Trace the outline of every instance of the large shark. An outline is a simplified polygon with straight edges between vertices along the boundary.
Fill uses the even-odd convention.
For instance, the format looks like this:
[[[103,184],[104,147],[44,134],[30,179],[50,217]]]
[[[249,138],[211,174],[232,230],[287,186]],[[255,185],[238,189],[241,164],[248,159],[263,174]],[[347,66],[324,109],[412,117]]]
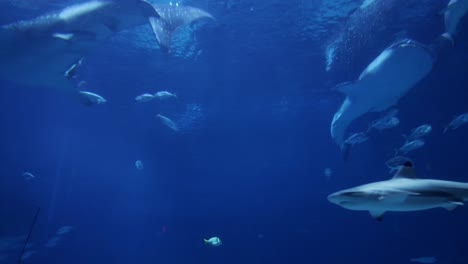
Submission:
[[[370,212],[371,216],[380,221],[383,219],[383,214],[388,211],[394,211],[403,212],[423,210],[435,208],[444,208],[448,210],[452,210],[459,206],[463,205],[463,201],[468,201],[468,183],[429,179],[420,179],[416,177],[412,163],[408,160],[390,180],[371,183],[340,191],[327,196],[329,201],[342,207],[351,210],[366,211]]]
[[[78,91],[77,86],[73,81],[73,76],[82,58],[89,54],[100,42],[118,32],[138,26],[147,24],[151,26],[157,39],[165,39],[159,43],[162,48],[170,44],[171,33],[180,26],[211,15],[196,8],[179,6],[154,6],[143,0],[107,1],[95,0],[69,6],[59,11],[50,13],[30,20],[16,22],[0,27],[0,78],[22,85],[38,87],[50,87],[69,92],[78,96],[88,105],[93,104],[89,97]]]
[[[337,90],[345,94],[346,98],[339,109],[335,114],[332,121],[330,130],[332,138],[339,146],[343,146],[345,136],[347,129],[352,122],[366,113],[371,112],[381,112],[397,104],[400,98],[406,94],[415,84],[426,76],[431,71],[435,58],[431,49],[419,43],[409,39],[405,39],[397,42],[388,47],[377,57],[370,63],[360,75],[357,81],[344,83],[336,87]]]
[[[170,46],[173,32],[179,27],[186,24],[190,24],[201,19],[209,18],[210,20],[215,18],[210,14],[205,11],[198,8],[186,6],[181,6],[172,4],[170,5],[154,5],[154,7],[160,15],[162,19],[152,19],[151,23],[153,30],[160,45],[164,49]]]

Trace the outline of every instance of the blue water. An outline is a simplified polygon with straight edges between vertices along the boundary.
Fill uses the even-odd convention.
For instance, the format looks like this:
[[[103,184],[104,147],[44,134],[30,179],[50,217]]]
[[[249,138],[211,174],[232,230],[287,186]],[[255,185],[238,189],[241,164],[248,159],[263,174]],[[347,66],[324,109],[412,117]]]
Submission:
[[[427,138],[426,146],[410,154],[421,177],[468,182],[468,126],[443,134],[443,127],[456,115],[468,111],[466,88],[468,84],[468,20],[462,20],[455,46],[441,55],[429,76],[419,83],[398,103],[401,126],[372,137],[354,149],[349,163],[342,162],[340,150],[330,137],[329,128],[333,116],[344,97],[332,89],[336,84],[355,79],[366,65],[393,41],[408,37],[428,44],[444,31],[443,20],[439,13],[447,1],[381,0],[365,11],[359,9],[361,1],[278,0],[236,1],[201,0],[181,2],[210,12],[217,20],[179,31],[169,54],[162,54],[147,27],[123,32],[104,42],[86,58],[78,76],[94,91],[107,98],[107,104],[87,108],[58,91],[22,86],[1,80],[0,141],[0,236],[9,237],[26,234],[34,221],[34,214],[40,210],[27,247],[35,253],[23,263],[329,263],[408,263],[411,257],[437,256],[438,263],[463,264],[468,262],[466,251],[468,210],[464,206],[450,213],[440,209],[407,213],[387,213],[383,222],[374,221],[368,213],[345,210],[326,201],[327,195],[338,190],[391,177],[384,163],[403,142],[402,134],[423,123],[433,124],[434,131]],[[58,1],[4,0],[0,4],[0,25],[30,18],[67,5]],[[167,102],[135,103],[135,95],[166,89],[177,94],[179,99]],[[16,263],[22,238],[13,247],[0,253],[0,263]],[[156,114],[168,116],[180,124],[181,132],[176,134],[155,119]],[[73,226],[54,247],[45,246],[61,226]],[[222,238],[223,246],[215,249],[204,245],[202,240],[213,236]],[[327,72],[326,50],[337,42],[333,63]],[[378,115],[368,115],[352,127],[358,129]],[[27,181],[20,175],[27,170],[37,177]],[[135,169],[135,160],[143,161],[144,170]],[[324,175],[325,167],[334,171],[329,178]]]

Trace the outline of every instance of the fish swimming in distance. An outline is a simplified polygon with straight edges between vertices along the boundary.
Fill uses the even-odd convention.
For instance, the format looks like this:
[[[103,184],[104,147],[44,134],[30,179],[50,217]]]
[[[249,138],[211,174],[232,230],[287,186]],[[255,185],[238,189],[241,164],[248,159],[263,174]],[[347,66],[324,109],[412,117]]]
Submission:
[[[216,247],[218,247],[222,245],[222,242],[219,237],[211,237],[213,238],[205,239],[204,238],[204,243],[211,246]]]
[[[418,149],[424,146],[425,145],[425,141],[422,139],[416,139],[412,141],[406,141],[404,145],[402,146],[397,150],[396,149],[396,154],[401,153],[406,154],[411,151]]]
[[[167,91],[160,91],[154,94],[154,98],[159,98],[157,99],[163,100],[173,98],[177,98],[177,96],[176,95],[171,93]]]
[[[464,124],[468,122],[468,113],[464,113],[464,114],[459,115],[454,118],[445,128],[443,132],[444,133],[445,133],[449,130],[448,129],[454,130],[458,128]]]
[[[162,124],[163,124],[172,130],[178,132],[179,130],[179,129],[176,123],[167,117],[166,117],[162,115],[158,114],[156,117],[160,120]]]
[[[413,141],[413,140],[421,138],[428,135],[432,130],[432,126],[428,124],[424,124],[412,129],[412,130],[409,136],[405,137],[407,136],[403,135],[406,139],[408,141]]]
[[[148,102],[154,99],[155,98],[154,95],[146,93],[139,95],[135,98],[136,101],[141,102]]]

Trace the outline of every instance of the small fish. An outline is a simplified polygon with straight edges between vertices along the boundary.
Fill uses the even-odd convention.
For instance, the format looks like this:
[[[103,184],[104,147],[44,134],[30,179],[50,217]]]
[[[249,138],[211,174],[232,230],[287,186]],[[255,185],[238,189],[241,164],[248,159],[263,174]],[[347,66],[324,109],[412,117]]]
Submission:
[[[410,158],[402,156],[396,156],[392,158],[385,162],[385,165],[390,169],[390,173],[394,173],[395,172],[402,166],[407,162],[409,162],[413,163],[413,162]]]
[[[443,132],[443,133],[447,132],[449,128],[452,130],[454,130],[461,126],[462,125],[468,122],[468,113],[465,113],[455,117],[446,127]]]
[[[407,142],[401,147],[399,149],[397,152],[397,153],[401,152],[405,154],[406,154],[409,152],[422,147],[425,145],[425,141],[421,139],[417,139],[412,141]]]
[[[412,129],[411,134],[407,137],[404,135],[407,141],[412,141],[416,139],[421,138],[429,134],[432,130],[432,126],[428,124],[424,124],[422,125],[421,125],[416,128]]]
[[[418,258],[411,258],[410,261],[413,262],[422,263],[426,264],[433,263],[437,262],[437,258],[435,257],[422,257]]]
[[[106,102],[108,102],[103,97],[97,94],[90,92],[84,91],[80,91],[79,93],[84,104],[89,105],[102,104]]]
[[[160,91],[156,93],[155,92],[154,97],[159,99],[162,100],[172,98],[177,98],[176,94],[173,94],[167,91]]]
[[[371,124],[369,127],[368,131],[375,129],[379,131],[380,132],[386,129],[394,128],[400,124],[400,120],[396,117],[392,117],[389,119],[379,119],[371,123]]]
[[[136,97],[135,100],[139,102],[148,102],[154,99],[155,97],[154,95],[146,93],[142,94]]]
[[[400,122],[398,118],[395,116],[398,114],[399,110],[395,108],[389,110],[385,115],[373,121],[369,126],[368,132],[374,129],[378,130],[380,132],[383,130],[391,128],[398,126]]]
[[[139,170],[143,170],[144,168],[143,162],[141,160],[137,160],[135,163],[135,167]]]
[[[352,135],[347,139],[343,142],[346,144],[353,145],[357,144],[362,143],[368,140],[368,138],[367,133],[363,132],[359,132]]]
[[[64,226],[62,227],[61,227],[57,230],[56,235],[62,235],[66,234],[70,232],[75,228],[71,226]]]
[[[170,119],[162,115],[159,114],[155,117],[159,118],[162,123],[174,131],[178,132],[179,130],[178,126]]]
[[[22,172],[22,177],[26,180],[31,180],[35,178],[35,177],[32,173],[28,172],[24,172],[23,174]]]
[[[222,245],[222,240],[221,242],[220,238],[216,237],[213,237],[209,239],[204,239],[204,243],[211,246],[216,247],[218,247]]]

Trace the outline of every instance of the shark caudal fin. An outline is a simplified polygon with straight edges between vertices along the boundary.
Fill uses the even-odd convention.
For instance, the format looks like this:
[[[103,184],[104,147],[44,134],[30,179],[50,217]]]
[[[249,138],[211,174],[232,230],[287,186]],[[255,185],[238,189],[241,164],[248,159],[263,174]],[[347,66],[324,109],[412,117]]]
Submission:
[[[159,44],[161,49],[166,52],[169,48],[172,38],[172,32],[173,31],[169,30],[169,27],[165,21],[161,19],[153,17],[150,17],[149,20],[151,26],[154,33]]]
[[[190,24],[205,18],[214,19],[212,15],[205,11],[198,8],[188,6],[170,5],[153,5],[153,7],[160,16],[161,17],[149,17],[149,21],[151,25],[153,31],[161,48],[166,51],[169,49],[172,39],[173,34],[176,30],[182,26]]]

